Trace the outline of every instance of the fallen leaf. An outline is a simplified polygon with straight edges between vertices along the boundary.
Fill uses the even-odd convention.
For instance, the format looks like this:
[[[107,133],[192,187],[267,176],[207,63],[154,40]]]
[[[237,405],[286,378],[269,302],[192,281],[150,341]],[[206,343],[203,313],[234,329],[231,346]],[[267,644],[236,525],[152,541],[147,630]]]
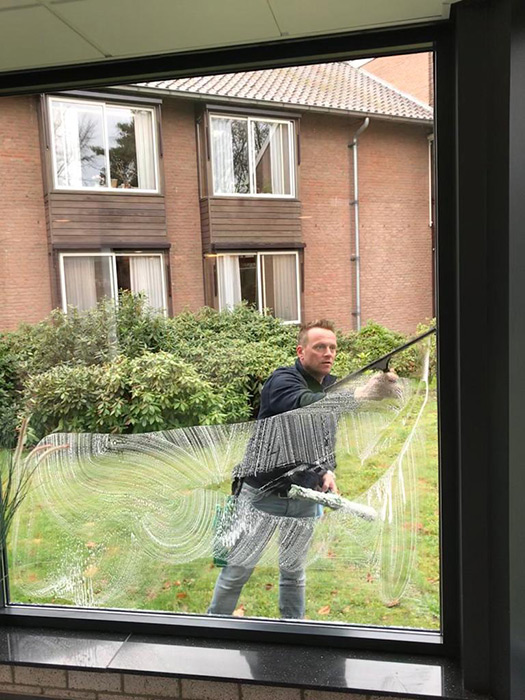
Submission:
[[[96,543],[92,541],[88,541],[87,543],[86,541],[86,547],[90,549],[92,549],[96,547]]]
[[[265,587],[266,590],[271,590],[273,588],[273,584],[271,583],[266,583],[264,587]]]
[[[331,609],[330,605],[325,605],[323,606],[316,612],[320,615],[326,615],[330,613]]]
[[[177,587],[181,585],[181,584],[180,580],[177,580],[173,582],[173,585]]]
[[[329,592],[331,593],[330,594],[332,595],[336,595],[340,592],[336,589],[333,590]]]
[[[187,593],[183,592],[178,592],[176,596],[178,599],[182,599],[187,597]]]
[[[233,616],[242,617],[245,615],[245,607],[242,603],[237,609],[233,611]]]
[[[398,606],[400,601],[398,600],[400,599],[395,599],[391,601],[387,603],[386,602],[386,607],[391,608]]]
[[[367,574],[366,581],[369,583],[373,583],[374,581],[374,579],[371,573],[369,571]]]
[[[328,550],[327,555],[328,558],[336,558],[336,554],[331,550]]]
[[[171,586],[171,583],[168,581],[167,581],[162,585],[163,590],[169,590]]]

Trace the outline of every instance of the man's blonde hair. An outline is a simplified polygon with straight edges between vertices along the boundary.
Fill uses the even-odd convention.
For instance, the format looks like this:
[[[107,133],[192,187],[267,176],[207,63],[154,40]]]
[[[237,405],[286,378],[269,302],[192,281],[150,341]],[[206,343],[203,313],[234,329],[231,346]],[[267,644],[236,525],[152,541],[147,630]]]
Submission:
[[[308,339],[308,331],[314,328],[319,328],[331,331],[335,334],[335,326],[333,322],[327,319],[320,319],[301,325],[298,335],[297,344],[300,346],[306,346]]]

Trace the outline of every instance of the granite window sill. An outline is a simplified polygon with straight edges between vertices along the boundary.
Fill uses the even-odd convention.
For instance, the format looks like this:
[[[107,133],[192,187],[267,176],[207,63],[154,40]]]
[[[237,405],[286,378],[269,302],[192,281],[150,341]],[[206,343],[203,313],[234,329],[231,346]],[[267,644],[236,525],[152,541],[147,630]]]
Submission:
[[[35,628],[1,627],[0,632],[0,664],[28,666],[84,671],[114,672],[210,681],[350,692],[408,698],[445,698],[449,700],[461,700],[480,697],[462,690],[460,671],[453,662],[435,657],[396,654],[353,652],[343,649],[195,638],[97,632],[77,632]]]

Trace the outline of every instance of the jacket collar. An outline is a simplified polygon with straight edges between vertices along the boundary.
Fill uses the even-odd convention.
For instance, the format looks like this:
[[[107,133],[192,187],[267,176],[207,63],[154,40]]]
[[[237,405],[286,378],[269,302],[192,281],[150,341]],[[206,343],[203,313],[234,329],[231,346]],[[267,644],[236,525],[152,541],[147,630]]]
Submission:
[[[329,386],[336,382],[336,376],[329,374],[324,377],[322,382],[320,383],[306,371],[298,357],[295,362],[295,366],[296,368],[306,380],[311,389],[315,391],[320,391],[325,389]]]

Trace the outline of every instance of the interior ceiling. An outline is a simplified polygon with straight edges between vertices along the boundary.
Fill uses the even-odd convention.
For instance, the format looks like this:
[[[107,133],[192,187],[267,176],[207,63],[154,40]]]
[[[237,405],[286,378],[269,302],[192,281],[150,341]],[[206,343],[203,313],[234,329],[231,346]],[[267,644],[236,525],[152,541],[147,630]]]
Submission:
[[[132,58],[279,40],[443,20],[448,18],[451,4],[459,0],[330,0],[0,0],[0,72],[90,63],[111,59]]]

